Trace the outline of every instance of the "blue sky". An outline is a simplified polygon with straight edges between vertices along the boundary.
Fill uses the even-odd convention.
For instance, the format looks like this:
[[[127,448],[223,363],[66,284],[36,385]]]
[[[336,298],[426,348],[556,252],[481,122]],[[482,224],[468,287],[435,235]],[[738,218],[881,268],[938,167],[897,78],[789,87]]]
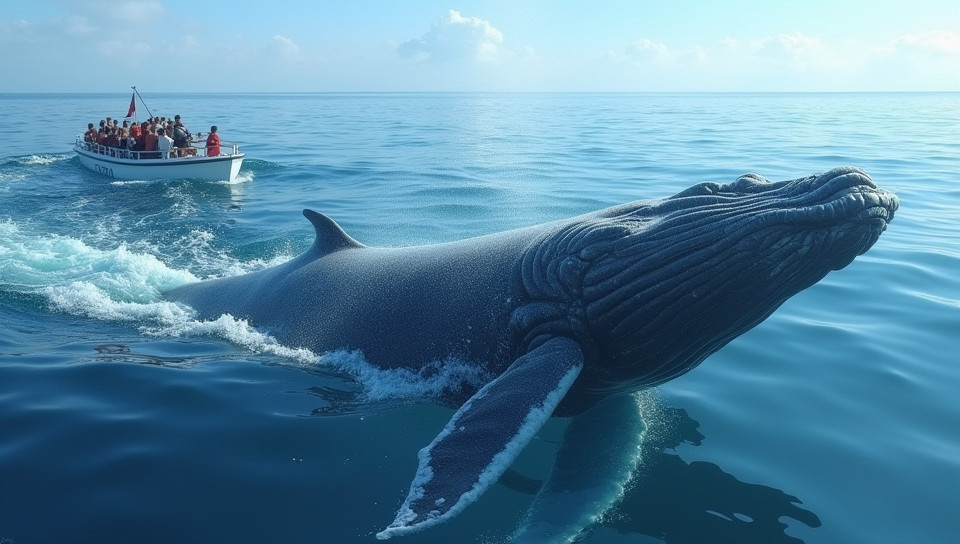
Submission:
[[[508,0],[308,1],[274,0],[245,1],[151,0],[33,0],[1,3],[0,12],[0,92],[121,92],[133,85],[151,92],[509,91],[960,91],[960,2],[953,0],[801,0],[539,1]]]

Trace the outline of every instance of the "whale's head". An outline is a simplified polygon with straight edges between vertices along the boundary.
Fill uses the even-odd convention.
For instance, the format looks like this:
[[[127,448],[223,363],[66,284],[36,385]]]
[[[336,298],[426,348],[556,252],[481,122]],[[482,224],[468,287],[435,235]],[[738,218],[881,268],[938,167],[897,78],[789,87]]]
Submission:
[[[758,324],[791,296],[821,280],[828,272],[843,268],[875,243],[898,208],[897,196],[879,189],[864,171],[844,166],[813,177],[772,183],[755,174],[746,175],[729,184],[701,183],[665,200],[626,204],[582,218],[557,238],[566,249],[564,260],[555,267],[562,277],[565,266],[580,296],[575,319],[581,320],[594,355],[601,361],[590,386],[606,392],[616,388],[631,389],[658,384],[684,373],[737,336]]]

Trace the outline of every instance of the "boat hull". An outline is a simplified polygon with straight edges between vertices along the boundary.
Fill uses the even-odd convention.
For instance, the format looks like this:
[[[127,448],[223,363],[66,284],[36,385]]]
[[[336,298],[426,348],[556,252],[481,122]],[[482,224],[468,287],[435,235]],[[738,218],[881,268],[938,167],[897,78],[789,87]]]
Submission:
[[[121,180],[187,179],[209,181],[233,181],[239,173],[244,157],[243,153],[235,153],[214,157],[137,158],[136,159],[99,153],[87,149],[82,145],[76,145],[74,149],[83,165],[89,169],[102,175]],[[147,155],[138,153],[135,155]]]

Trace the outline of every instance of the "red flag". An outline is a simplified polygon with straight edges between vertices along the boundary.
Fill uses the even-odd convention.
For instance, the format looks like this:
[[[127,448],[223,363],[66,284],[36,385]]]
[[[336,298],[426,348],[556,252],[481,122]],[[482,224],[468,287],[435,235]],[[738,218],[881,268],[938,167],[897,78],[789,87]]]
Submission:
[[[136,94],[132,95],[130,105],[127,113],[125,117],[130,118],[128,117],[134,116],[135,112],[135,95]]]

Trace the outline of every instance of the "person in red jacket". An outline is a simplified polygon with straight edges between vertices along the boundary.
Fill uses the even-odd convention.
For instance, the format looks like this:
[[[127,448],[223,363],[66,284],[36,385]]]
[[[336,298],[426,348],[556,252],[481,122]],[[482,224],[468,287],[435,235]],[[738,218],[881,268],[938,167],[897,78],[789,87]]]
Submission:
[[[211,126],[210,132],[206,140],[206,155],[209,157],[219,156],[221,152],[219,135],[217,133],[217,126]]]

